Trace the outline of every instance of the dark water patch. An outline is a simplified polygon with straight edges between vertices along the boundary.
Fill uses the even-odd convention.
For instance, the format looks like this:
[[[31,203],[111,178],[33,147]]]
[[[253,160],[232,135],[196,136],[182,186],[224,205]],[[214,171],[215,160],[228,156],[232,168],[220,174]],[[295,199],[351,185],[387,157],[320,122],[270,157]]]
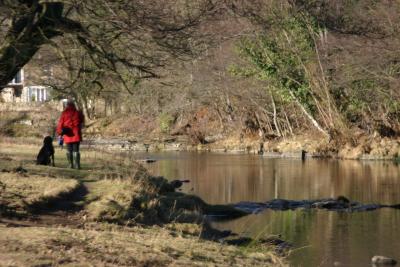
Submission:
[[[268,201],[264,203],[256,202],[240,202],[234,205],[234,207],[245,212],[250,213],[256,214],[268,209],[275,210],[283,211],[287,210],[306,209],[322,209],[331,211],[346,212],[357,212],[372,211],[377,209],[384,208],[400,209],[400,204],[394,204],[390,205],[384,204],[365,204],[355,201],[351,201],[341,195],[340,197],[336,198],[332,198],[312,200],[297,200],[275,199]]]

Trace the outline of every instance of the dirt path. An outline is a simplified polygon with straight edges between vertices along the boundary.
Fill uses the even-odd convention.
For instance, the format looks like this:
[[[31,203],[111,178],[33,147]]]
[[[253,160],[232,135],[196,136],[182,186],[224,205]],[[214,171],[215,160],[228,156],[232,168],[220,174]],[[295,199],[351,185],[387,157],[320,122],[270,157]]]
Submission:
[[[87,187],[82,183],[81,185],[71,192],[60,196],[46,203],[41,203],[30,206],[30,213],[28,217],[16,218],[11,217],[7,218],[0,218],[0,223],[4,224],[8,227],[12,227],[55,226],[65,226],[77,228],[81,228],[84,222],[85,215],[84,208],[84,201],[88,191]]]

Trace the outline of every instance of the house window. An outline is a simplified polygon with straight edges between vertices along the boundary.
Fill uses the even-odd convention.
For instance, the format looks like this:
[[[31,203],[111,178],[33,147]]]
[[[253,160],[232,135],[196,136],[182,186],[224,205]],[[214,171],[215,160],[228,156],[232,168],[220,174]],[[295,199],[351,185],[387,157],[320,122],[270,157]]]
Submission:
[[[41,86],[27,86],[29,87],[25,87],[24,89],[26,93],[26,101],[29,102],[45,102],[49,100],[49,87]]]
[[[18,72],[15,77],[14,80],[15,82],[13,83],[21,83],[22,79],[21,78],[21,71],[18,71]]]
[[[23,83],[23,70],[19,70],[12,81],[11,82],[10,84],[19,84]]]

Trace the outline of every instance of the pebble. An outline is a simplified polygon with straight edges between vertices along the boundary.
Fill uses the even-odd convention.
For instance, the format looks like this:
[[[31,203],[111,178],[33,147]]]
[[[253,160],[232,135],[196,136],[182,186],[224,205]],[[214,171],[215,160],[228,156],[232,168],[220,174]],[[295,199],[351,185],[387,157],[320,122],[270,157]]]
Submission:
[[[380,266],[393,266],[397,264],[397,261],[391,258],[383,256],[373,256],[371,260],[373,264]]]

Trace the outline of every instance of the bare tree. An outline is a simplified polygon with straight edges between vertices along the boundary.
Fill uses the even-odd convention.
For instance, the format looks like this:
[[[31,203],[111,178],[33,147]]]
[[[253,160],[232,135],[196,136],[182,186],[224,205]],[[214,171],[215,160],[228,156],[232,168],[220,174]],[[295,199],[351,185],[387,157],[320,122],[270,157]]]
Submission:
[[[0,88],[4,87],[44,44],[51,44],[64,53],[67,44],[82,47],[95,65],[101,69],[116,73],[118,78],[127,90],[131,89],[125,75],[129,75],[134,79],[157,78],[156,69],[166,64],[171,56],[178,57],[184,57],[192,54],[197,48],[201,48],[203,44],[201,37],[206,35],[206,31],[199,31],[206,19],[218,12],[217,4],[211,0],[187,1],[164,1],[162,6],[155,0],[146,1],[142,0],[127,1],[119,0],[108,1],[98,0],[79,1],[73,0],[56,1],[24,0],[13,1],[9,0],[2,0],[0,4],[0,15],[2,32],[5,32],[2,45],[0,49]],[[72,60],[65,56],[64,60]]]

